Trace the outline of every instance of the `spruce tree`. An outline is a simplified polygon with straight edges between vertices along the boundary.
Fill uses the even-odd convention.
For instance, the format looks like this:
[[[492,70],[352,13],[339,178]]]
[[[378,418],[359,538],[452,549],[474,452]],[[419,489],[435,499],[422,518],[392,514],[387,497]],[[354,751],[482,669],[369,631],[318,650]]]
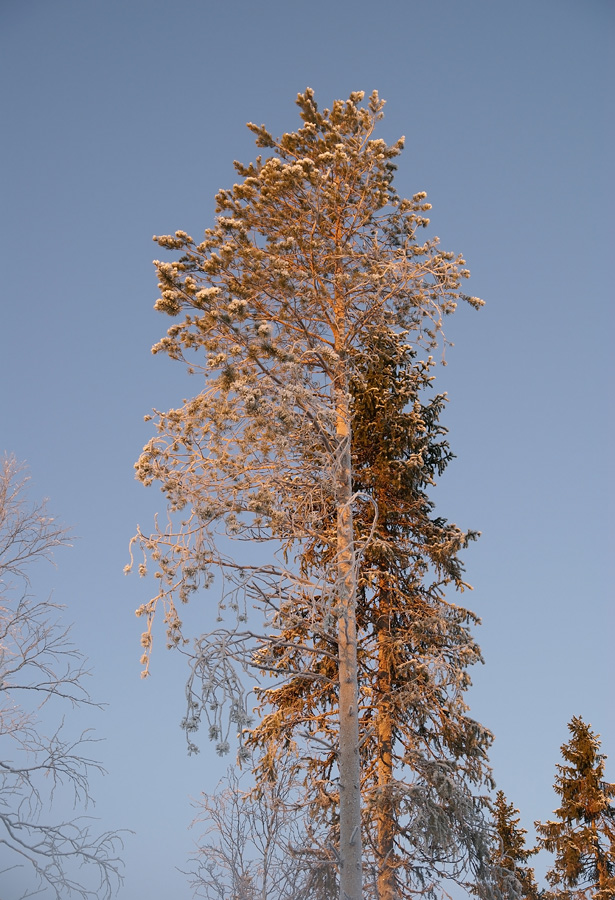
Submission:
[[[537,900],[541,895],[536,882],[533,868],[527,866],[527,861],[539,851],[535,848],[527,848],[525,837],[528,831],[520,827],[519,811],[513,804],[508,802],[502,790],[498,790],[494,804],[494,838],[495,842],[491,855],[491,864],[502,894],[507,897],[514,886],[513,879],[518,882],[523,900]]]
[[[402,335],[372,334],[366,341],[364,357],[352,383],[353,489],[373,499],[356,514],[357,546],[363,547],[358,578],[359,673],[363,814],[366,867],[375,873],[375,885],[365,891],[379,900],[403,900],[420,892],[434,895],[443,877],[452,877],[462,883],[486,882],[487,837],[480,789],[492,785],[486,756],[492,735],[468,716],[463,694],[470,683],[467,668],[482,658],[469,628],[478,621],[472,613],[444,599],[445,587],[466,588],[459,553],[477,534],[465,532],[436,514],[427,492],[453,457],[440,419],[445,396],[425,397],[433,381],[431,360],[421,361]],[[264,750],[263,772],[300,733],[310,748],[306,761],[308,797],[335,829],[339,793],[329,775],[335,766],[335,746],[331,718],[338,705],[335,687],[335,639],[320,637],[324,653],[318,667],[320,683],[305,679],[308,625],[283,629],[284,645],[263,652],[263,661],[284,679],[277,687],[261,690],[265,714],[250,739]],[[304,550],[310,564],[329,565],[332,550],[317,539]],[[310,621],[306,603],[303,622]]]
[[[555,812],[556,819],[536,824],[539,847],[555,854],[555,862],[547,874],[548,881],[556,890],[548,896],[556,898],[570,898],[576,900],[611,900],[615,895],[615,793],[615,785],[604,781],[604,754],[600,753],[599,736],[579,717],[573,717],[568,727],[572,737],[561,749],[565,764],[558,764],[554,789],[561,799],[561,805]]]
[[[246,166],[235,163],[240,182],[217,195],[217,221],[198,243],[182,230],[156,239],[161,247],[182,252],[178,261],[156,262],[161,293],[155,308],[173,317],[184,315],[155,347],[205,377],[202,390],[177,409],[157,414],[157,435],[147,445],[136,467],[143,484],[159,483],[167,501],[168,525],[135,537],[146,555],[158,569],[160,592],[137,611],[147,620],[142,642],[147,672],[155,611],[162,605],[171,646],[184,641],[178,605],[223,574],[223,593],[216,610],[223,623],[199,638],[194,657],[185,727],[189,733],[206,717],[220,753],[227,749],[230,724],[242,734],[249,721],[238,665],[261,674],[274,668],[294,629],[302,645],[294,675],[315,688],[326,684],[327,732],[333,762],[321,786],[325,798],[337,792],[339,831],[335,849],[340,868],[340,894],[349,900],[362,897],[361,748],[373,739],[371,730],[360,736],[359,653],[377,653],[378,642],[371,631],[366,652],[358,642],[361,566],[374,538],[379,512],[376,491],[356,489],[361,481],[353,477],[353,385],[362,378],[374,334],[393,343],[401,336],[415,348],[436,346],[444,319],[462,299],[477,307],[482,302],[461,292],[462,281],[469,275],[462,257],[439,249],[437,239],[419,240],[419,230],[428,224],[424,192],[402,200],[393,189],[394,161],[403,148],[403,139],[390,146],[373,135],[384,105],[374,91],[365,107],[361,91],[321,112],[310,89],[297,98],[303,122],[299,130],[276,139],[262,126],[250,125],[260,147],[272,153]],[[451,754],[463,758],[471,730],[450,735]],[[451,614],[451,632],[462,635],[468,613]],[[437,571],[446,571],[447,541],[443,542]],[[264,624],[254,627],[254,604],[265,613]],[[261,543],[261,562],[244,548]],[[452,537],[453,554],[465,537],[457,531]],[[441,671],[446,671],[446,650],[438,656]],[[231,555],[227,539],[242,549]],[[464,678],[456,673],[452,693]],[[225,699],[230,718],[222,720]]]

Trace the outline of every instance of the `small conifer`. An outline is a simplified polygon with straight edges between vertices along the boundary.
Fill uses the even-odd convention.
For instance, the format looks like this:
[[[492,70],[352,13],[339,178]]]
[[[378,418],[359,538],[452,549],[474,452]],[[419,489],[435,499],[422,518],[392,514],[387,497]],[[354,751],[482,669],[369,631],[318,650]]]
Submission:
[[[527,861],[538,852],[537,848],[526,848],[526,829],[519,826],[520,820],[519,811],[513,804],[508,802],[503,791],[499,790],[496,795],[493,812],[494,816],[495,836],[497,844],[492,853],[491,861],[494,869],[499,872],[496,876],[501,892],[505,897],[509,892],[511,876],[518,882],[523,900],[537,900],[541,895],[536,882],[533,868],[527,866]]]
[[[599,736],[579,717],[573,717],[568,726],[572,739],[560,748],[566,764],[558,764],[554,789],[561,798],[561,805],[555,812],[556,819],[536,824],[539,837],[539,847],[555,854],[555,863],[547,874],[548,881],[556,890],[549,897],[571,900],[612,900],[615,896],[615,806],[612,801],[615,796],[615,785],[604,781],[604,754],[600,753]]]

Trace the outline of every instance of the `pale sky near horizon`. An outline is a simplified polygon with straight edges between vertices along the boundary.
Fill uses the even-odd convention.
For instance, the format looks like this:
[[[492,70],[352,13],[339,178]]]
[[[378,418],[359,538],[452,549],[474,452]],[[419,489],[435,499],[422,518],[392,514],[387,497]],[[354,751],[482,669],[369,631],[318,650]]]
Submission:
[[[469,290],[487,301],[484,310],[460,309],[447,329],[454,346],[437,372],[436,388],[450,396],[444,419],[456,457],[433,495],[440,514],[483,535],[464,555],[473,590],[458,600],[480,615],[485,665],[473,672],[472,713],[496,734],[491,757],[496,781],[521,812],[524,828],[549,817],[557,802],[551,786],[570,717],[581,714],[602,736],[609,780],[615,781],[615,718],[613,714],[613,287],[613,47],[615,8],[609,0],[472,0],[281,3],[120,0],[0,0],[1,158],[0,448],[29,463],[32,498],[48,496],[52,512],[73,528],[77,541],[57,556],[57,568],[38,571],[34,589],[64,603],[78,643],[93,664],[92,693],[109,707],[90,721],[104,741],[96,749],[109,774],[92,785],[102,826],[134,829],[126,841],[124,900],[190,898],[183,868],[195,838],[189,797],[213,789],[230,760],[219,760],[203,734],[200,755],[188,758],[179,724],[182,715],[184,662],[164,649],[160,632],[150,680],[139,680],[139,625],[133,611],[147,597],[147,586],[122,574],[136,523],[147,529],[163,498],[134,482],[133,464],[151,431],[142,416],[180,403],[192,386],[176,363],[149,353],[170,322],[152,309],[157,293],[152,259],[162,253],[150,236],[183,229],[196,236],[212,224],[215,192],[235,181],[232,160],[250,161],[257,154],[246,121],[263,122],[276,134],[299,126],[295,95],[310,84],[323,107],[355,90],[378,90],[388,104],[380,135],[390,142],[405,133],[407,147],[398,162],[397,189],[406,197],[424,189],[433,205],[430,234],[439,234],[444,248],[463,253],[472,272]],[[12,900],[31,882],[12,872],[0,898]],[[196,602],[190,615],[207,630],[209,613]]]

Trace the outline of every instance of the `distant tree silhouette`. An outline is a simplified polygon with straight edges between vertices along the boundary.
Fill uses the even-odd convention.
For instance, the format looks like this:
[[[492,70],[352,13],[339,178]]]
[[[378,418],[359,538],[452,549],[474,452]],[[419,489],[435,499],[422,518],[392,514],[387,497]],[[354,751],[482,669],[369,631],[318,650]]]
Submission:
[[[115,884],[121,881],[116,852],[122,841],[117,833],[94,834],[88,818],[72,816],[67,820],[49,821],[54,795],[67,792],[75,805],[86,808],[90,799],[88,778],[93,771],[103,772],[102,767],[88,756],[91,739],[86,732],[71,736],[64,727],[64,712],[92,703],[84,684],[87,673],[84,660],[70,639],[70,628],[60,622],[60,607],[49,599],[37,600],[29,594],[31,568],[40,558],[49,559],[56,548],[68,543],[67,531],[46,512],[45,503],[29,503],[26,494],[27,477],[13,456],[0,460],[0,881],[21,868],[33,871],[45,896],[63,900],[70,897],[110,898]],[[40,893],[25,887],[23,897]],[[44,720],[39,712],[45,706]]]

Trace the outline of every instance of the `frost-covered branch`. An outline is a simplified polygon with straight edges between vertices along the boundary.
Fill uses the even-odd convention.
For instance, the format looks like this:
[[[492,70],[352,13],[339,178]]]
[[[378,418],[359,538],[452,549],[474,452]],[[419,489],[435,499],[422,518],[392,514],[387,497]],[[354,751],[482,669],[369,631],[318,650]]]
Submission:
[[[94,831],[91,818],[84,816],[53,822],[53,805],[59,792],[76,807],[87,808],[91,802],[89,781],[92,774],[105,772],[100,764],[89,755],[93,740],[88,730],[75,734],[65,716],[80,707],[100,707],[90,698],[84,682],[89,673],[82,655],[72,643],[70,629],[61,621],[62,608],[50,600],[37,600],[29,593],[31,565],[39,558],[50,559],[55,548],[68,544],[68,534],[47,515],[45,504],[30,504],[25,494],[26,482],[22,469],[12,457],[5,458],[0,465],[0,868],[6,874],[28,868],[41,889],[45,886],[57,900],[75,896],[85,898],[108,898],[121,881],[120,834]],[[22,896],[32,896],[39,891],[34,888]]]
[[[226,900],[228,896],[251,900],[334,900],[337,896],[336,857],[326,845],[326,835],[316,833],[301,798],[302,793],[297,762],[290,756],[274,777],[255,788],[246,775],[238,776],[236,770],[231,768],[213,795],[202,794],[196,805],[199,813],[192,826],[205,826],[199,839],[190,874],[195,896],[208,900]]]

